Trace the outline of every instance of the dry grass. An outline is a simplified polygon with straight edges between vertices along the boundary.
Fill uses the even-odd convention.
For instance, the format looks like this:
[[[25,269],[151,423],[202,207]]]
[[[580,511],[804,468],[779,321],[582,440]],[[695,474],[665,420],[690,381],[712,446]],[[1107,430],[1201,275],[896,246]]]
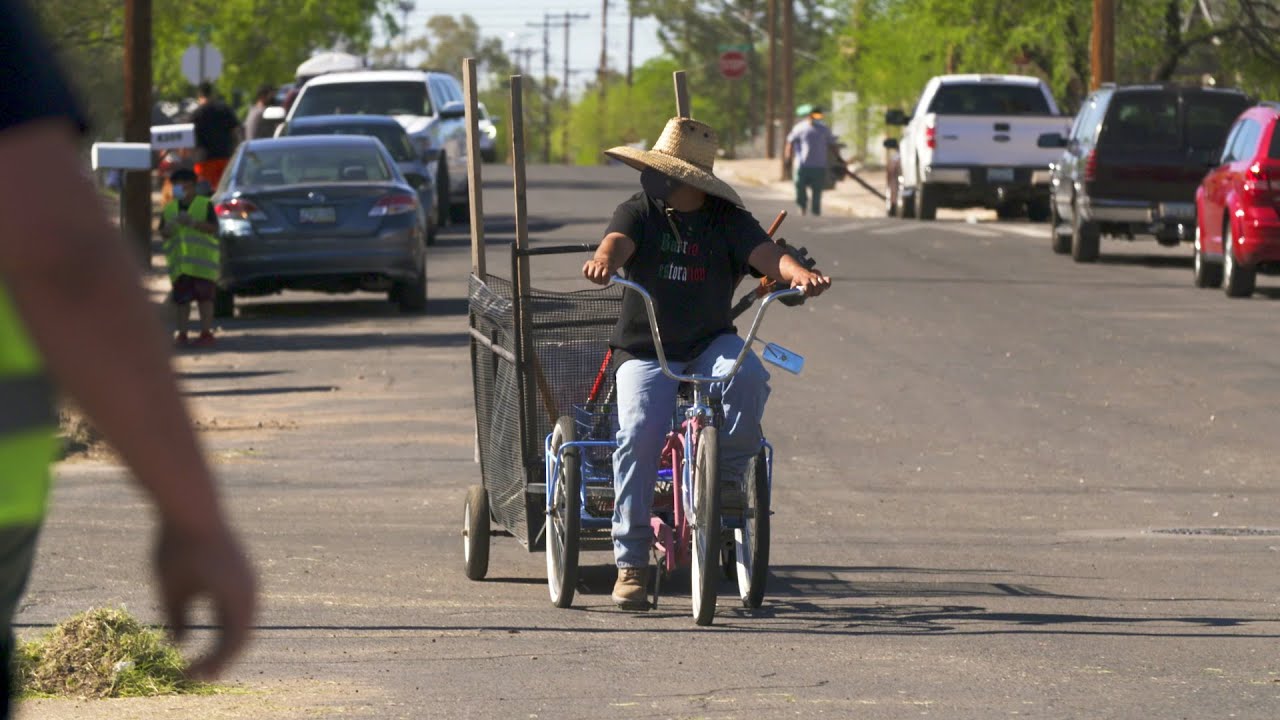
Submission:
[[[63,401],[59,409],[59,434],[63,441],[63,459],[74,457],[104,457],[110,455],[110,449],[96,429],[79,410],[68,402]]]
[[[16,674],[20,693],[28,697],[81,697],[85,698],[136,697],[193,693],[208,694],[217,691],[213,686],[189,680],[185,674],[186,664],[180,653],[166,642],[159,631],[145,627],[122,609],[92,609],[70,618],[36,641],[20,643],[15,659]]]

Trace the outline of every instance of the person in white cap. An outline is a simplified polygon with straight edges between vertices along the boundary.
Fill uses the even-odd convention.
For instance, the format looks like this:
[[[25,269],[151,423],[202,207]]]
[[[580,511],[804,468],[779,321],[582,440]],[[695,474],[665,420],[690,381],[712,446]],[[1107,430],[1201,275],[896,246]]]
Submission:
[[[829,277],[803,267],[775,244],[743,205],[735,190],[712,174],[718,135],[706,123],[679,117],[670,119],[652,151],[618,146],[605,153],[639,170],[642,191],[618,206],[595,255],[582,268],[586,279],[604,285],[619,271],[651,292],[657,306],[659,328],[667,357],[675,372],[706,374],[727,370],[744,345],[732,323],[731,308],[734,286],[748,273],[767,276],[814,296],[831,286]],[[624,610],[648,609],[650,519],[660,451],[676,405],[677,383],[661,373],[642,298],[628,290],[610,342],[617,360],[615,378],[620,428],[614,458],[615,507],[612,534],[618,576],[611,599]],[[755,354],[749,354],[737,375],[722,388],[724,416],[720,446],[722,480],[740,479],[761,445],[761,419],[769,392],[767,372]]]

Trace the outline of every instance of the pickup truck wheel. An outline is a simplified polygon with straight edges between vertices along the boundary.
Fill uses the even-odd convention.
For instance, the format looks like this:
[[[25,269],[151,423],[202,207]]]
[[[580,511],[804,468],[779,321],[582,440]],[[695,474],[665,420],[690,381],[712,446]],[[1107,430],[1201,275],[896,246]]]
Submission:
[[[937,191],[926,184],[922,184],[917,187],[915,195],[915,209],[917,218],[923,221],[931,221],[936,218],[937,202]]]
[[[902,193],[899,198],[898,205],[898,217],[905,219],[913,219],[915,216],[915,195],[913,191]]]
[[[214,316],[217,318],[229,318],[233,317],[235,308],[235,298],[234,294],[220,288],[215,289],[214,308]]]
[[[1197,224],[1193,255],[1194,285],[1199,288],[1216,288],[1221,286],[1223,281],[1223,268],[1222,264],[1212,262],[1204,258],[1202,250],[1200,228]]]
[[[1232,228],[1229,221],[1223,229],[1223,289],[1228,297],[1238,298],[1251,296],[1256,286],[1256,269],[1241,265],[1234,257],[1234,241]]]
[[[1019,214],[1019,207],[1016,203],[1009,202],[1001,204],[996,207],[997,220],[1009,220],[1017,218]]]
[[[1100,249],[1100,229],[1097,223],[1083,220],[1080,213],[1078,205],[1073,205],[1072,220],[1071,253],[1074,261],[1080,263],[1096,262],[1098,258]]]
[[[1068,228],[1064,227],[1062,220],[1058,214],[1054,202],[1048,204],[1051,244],[1052,251],[1056,254],[1067,254],[1071,252],[1072,237]]]

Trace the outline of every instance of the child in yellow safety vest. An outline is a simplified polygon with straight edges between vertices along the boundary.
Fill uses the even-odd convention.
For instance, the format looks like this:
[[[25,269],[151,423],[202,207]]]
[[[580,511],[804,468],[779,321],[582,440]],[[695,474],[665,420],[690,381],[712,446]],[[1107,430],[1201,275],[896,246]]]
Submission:
[[[217,222],[213,204],[207,196],[197,194],[197,175],[189,169],[179,168],[170,175],[174,198],[163,209],[159,230],[162,237],[172,286],[171,301],[174,305],[177,334],[175,344],[181,348],[189,345],[208,346],[214,343],[212,328],[216,287],[220,266],[220,248],[217,236]],[[193,300],[197,305],[201,331],[197,340],[190,342],[188,336],[190,307]]]

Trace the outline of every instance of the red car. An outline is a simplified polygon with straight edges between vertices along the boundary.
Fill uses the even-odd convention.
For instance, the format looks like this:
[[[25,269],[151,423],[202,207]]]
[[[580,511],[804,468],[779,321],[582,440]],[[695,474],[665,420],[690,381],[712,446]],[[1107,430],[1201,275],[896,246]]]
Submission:
[[[1280,272],[1280,131],[1277,127],[1280,116],[1280,103],[1262,103],[1245,111],[1231,128],[1218,163],[1203,179],[1196,195],[1197,225],[1195,240],[1194,277],[1196,287],[1223,287],[1229,297],[1247,297],[1254,292],[1258,272]]]

